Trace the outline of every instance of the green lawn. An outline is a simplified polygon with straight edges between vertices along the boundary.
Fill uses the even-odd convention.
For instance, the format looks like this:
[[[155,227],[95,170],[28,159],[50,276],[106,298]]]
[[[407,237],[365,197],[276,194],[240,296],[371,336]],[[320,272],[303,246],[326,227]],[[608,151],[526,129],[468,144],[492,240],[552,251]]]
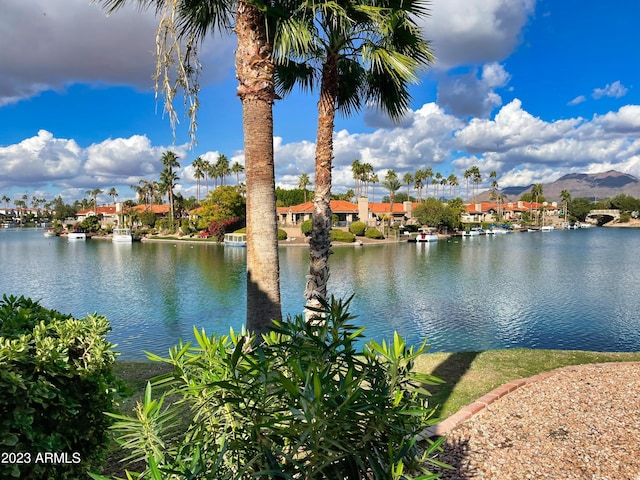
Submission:
[[[445,384],[428,387],[433,395],[433,405],[439,405],[439,412],[442,417],[450,416],[461,408],[497,387],[512,380],[529,377],[538,373],[565,366],[590,363],[630,361],[640,361],[640,353],[611,353],[571,351],[516,349],[479,352],[445,353],[433,353],[422,356],[418,361],[416,367],[421,371],[432,374],[444,380]],[[167,365],[148,362],[133,362],[117,361],[115,370],[116,376],[124,381],[133,392],[133,396],[124,400],[121,406],[123,413],[131,410],[136,400],[140,399],[148,378],[167,372]]]
[[[516,349],[479,352],[443,353],[426,354],[419,358],[415,367],[423,372],[432,374],[444,380],[444,384],[428,387],[432,395],[432,404],[438,407],[438,416],[445,418],[455,413],[461,408],[497,387],[512,380],[529,377],[539,373],[570,365],[611,362],[640,361],[640,352],[630,353],[608,353],[572,351]],[[133,362],[117,361],[115,367],[115,375],[129,387],[131,395],[121,402],[120,409],[123,414],[130,414],[136,402],[142,398],[147,380],[168,371],[169,365],[150,362]],[[113,443],[103,474],[124,476],[123,465],[120,461],[126,454]]]

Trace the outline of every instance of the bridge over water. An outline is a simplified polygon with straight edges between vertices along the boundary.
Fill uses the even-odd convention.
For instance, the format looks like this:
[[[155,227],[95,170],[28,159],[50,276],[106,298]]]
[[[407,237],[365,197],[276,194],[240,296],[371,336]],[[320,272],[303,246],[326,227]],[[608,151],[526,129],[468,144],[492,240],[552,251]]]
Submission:
[[[587,214],[586,218],[588,219],[597,220],[599,224],[603,224],[620,218],[620,210],[616,209],[593,209]]]

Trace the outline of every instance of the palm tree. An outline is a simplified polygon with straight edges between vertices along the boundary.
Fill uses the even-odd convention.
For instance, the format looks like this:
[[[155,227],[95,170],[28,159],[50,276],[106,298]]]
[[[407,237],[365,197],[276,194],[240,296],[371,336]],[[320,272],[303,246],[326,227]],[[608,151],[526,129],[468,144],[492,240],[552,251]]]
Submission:
[[[464,176],[466,183],[466,197],[468,201],[469,199],[469,182],[472,177],[473,177],[473,173],[472,169],[468,169],[464,171]]]
[[[231,167],[231,173],[234,173],[236,176],[236,186],[240,186],[239,175],[240,173],[244,172],[244,168],[240,163],[236,161]]]
[[[212,169],[211,163],[207,160],[206,159],[202,159],[202,166],[201,166],[203,174],[205,179],[206,191],[206,195],[208,195],[209,191],[209,183],[210,173]]]
[[[5,195],[2,196],[2,201],[5,202],[6,208],[7,211],[9,208],[9,204],[11,200],[11,198]]]
[[[360,182],[362,170],[361,164],[359,159],[355,159],[351,165],[352,174],[354,179],[354,184],[355,195],[357,199],[361,196]]]
[[[196,181],[196,198],[198,203],[200,203],[200,180],[205,177],[204,166],[204,160],[199,155],[192,163],[193,172],[193,176]]]
[[[431,182],[432,176],[433,178],[433,171],[432,167],[426,167],[424,171],[424,180],[426,180],[425,185],[425,199],[428,198],[428,187]]]
[[[450,198],[454,198],[455,196],[455,189],[459,184],[458,179],[456,175],[452,173],[452,174],[449,175],[447,179],[449,187],[450,187]]]
[[[472,166],[471,168],[472,182],[473,186],[472,191],[472,199],[475,200],[475,198],[479,184],[482,180],[482,177],[478,166]]]
[[[109,189],[108,194],[112,199],[115,206],[116,200],[117,196],[118,198],[118,193],[115,187],[113,187]]]
[[[96,188],[91,190],[87,190],[84,195],[91,197],[92,199],[93,206],[94,210],[94,214],[98,215],[97,214],[97,196],[103,193],[103,190],[99,189],[100,188]]]
[[[398,178],[396,172],[393,170],[388,170],[385,176],[385,180],[380,184],[389,191],[390,205],[389,228],[391,227],[391,222],[393,218],[393,208],[395,197],[395,192],[401,188],[402,184]]]
[[[563,189],[560,195],[563,202],[563,207],[565,222],[567,221],[568,215],[568,204],[571,200],[571,195],[569,191],[565,189]]]
[[[434,198],[438,199],[438,195],[439,189],[438,191],[438,186],[441,185],[441,181],[443,177],[441,173],[440,172],[436,172],[434,176],[434,180],[433,183],[435,187],[435,191]]]
[[[371,174],[368,180],[372,187],[372,193],[371,197],[372,197],[371,201],[374,202],[375,200],[375,194],[374,187],[375,189],[375,184],[379,183],[379,179],[378,175],[374,173],[375,174]]]
[[[277,96],[275,92],[275,68],[272,55],[274,28],[267,28],[268,14],[282,14],[280,9],[244,0],[196,1],[178,0],[130,0],[144,8],[154,6],[161,15],[157,38],[158,57],[156,75],[161,84],[155,88],[164,91],[169,118],[174,126],[176,115],[172,102],[177,87],[182,87],[193,101],[188,106],[191,123],[190,134],[195,135],[195,117],[198,107],[197,101],[199,64],[197,47],[210,32],[229,30],[233,19],[237,43],[235,51],[236,77],[238,81],[237,93],[242,105],[246,178],[247,272],[247,329],[259,333],[265,332],[273,319],[281,319],[281,314],[273,137],[273,104]],[[98,0],[111,12],[124,5],[127,0]],[[177,80],[173,83],[172,66],[176,65]],[[180,48],[186,43],[186,52]]]
[[[167,194],[168,198],[171,227],[173,230],[174,222],[174,189],[175,185],[179,179],[174,169],[179,168],[178,156],[173,151],[166,151],[161,158],[161,163],[165,166],[160,175],[160,182],[159,182],[161,191]]]
[[[226,185],[226,176],[230,174],[231,170],[229,166],[229,161],[225,154],[219,154],[216,164],[216,171],[218,175],[221,179],[221,185]]]
[[[374,171],[374,169],[371,163],[366,162],[361,165],[361,174],[360,172],[361,180],[361,184],[364,183],[364,196],[368,197],[369,191],[370,178]]]
[[[540,196],[542,196],[543,192],[543,188],[542,184],[538,183],[537,183],[532,186],[532,187],[531,191],[532,199],[535,199],[535,203],[538,204]],[[536,224],[540,223],[539,222],[539,205],[536,205]]]
[[[299,176],[298,188],[304,191],[304,201],[306,204],[307,200],[307,188],[311,183],[308,174],[304,173],[302,174]]]
[[[406,172],[403,176],[403,184],[407,185],[407,200],[410,201],[410,189],[414,179],[413,175],[409,172]]]
[[[418,169],[414,174],[413,176],[414,180],[414,187],[417,191],[418,197],[418,201],[422,201],[422,190],[424,186],[423,181],[425,177],[424,176],[424,172],[422,169]]]
[[[331,214],[331,176],[333,152],[333,136],[336,110],[348,116],[369,102],[376,104],[394,120],[399,120],[408,109],[410,98],[407,85],[418,82],[417,71],[433,62],[433,56],[416,23],[417,17],[427,13],[426,4],[421,0],[384,0],[367,3],[347,0],[342,2],[300,2],[295,13],[280,22],[278,42],[274,51],[278,62],[277,86],[281,93],[289,93],[296,84],[311,91],[319,81],[318,119],[315,162],[313,227],[310,242],[310,269],[305,294],[308,306],[327,296],[326,292],[329,269]]]

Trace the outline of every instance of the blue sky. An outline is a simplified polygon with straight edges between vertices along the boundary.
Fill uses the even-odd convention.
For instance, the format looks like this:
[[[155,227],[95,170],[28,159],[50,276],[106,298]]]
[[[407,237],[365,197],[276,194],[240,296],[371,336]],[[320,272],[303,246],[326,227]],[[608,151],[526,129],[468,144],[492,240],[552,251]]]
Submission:
[[[489,172],[496,170],[500,187],[550,182],[567,173],[595,173],[614,169],[640,177],[640,67],[637,61],[639,3],[619,0],[603,3],[592,0],[432,0],[430,17],[423,22],[425,36],[430,39],[437,61],[411,90],[413,101],[405,118],[396,126],[373,109],[348,118],[338,117],[335,132],[334,191],[341,192],[353,186],[350,166],[354,159],[371,163],[381,179],[391,167],[401,174],[429,166],[437,173],[458,175],[463,195],[463,171],[477,164],[488,187]],[[233,69],[233,36],[208,39],[201,52],[203,68],[197,146],[189,147],[186,119],[182,119],[174,142],[168,119],[162,115],[162,104],[155,101],[151,77],[156,66],[153,55],[156,21],[152,13],[128,7],[109,17],[89,0],[3,0],[0,10],[0,193],[16,200],[25,194],[50,199],[60,194],[67,201],[82,198],[87,190],[117,188],[120,200],[135,197],[129,185],[159,177],[161,154],[170,148],[180,156],[180,189],[185,196],[196,195],[190,164],[199,155],[214,161],[220,152],[243,164],[241,111]],[[316,124],[316,95],[296,93],[275,105],[276,183],[283,187],[295,187],[301,173],[312,175]]]

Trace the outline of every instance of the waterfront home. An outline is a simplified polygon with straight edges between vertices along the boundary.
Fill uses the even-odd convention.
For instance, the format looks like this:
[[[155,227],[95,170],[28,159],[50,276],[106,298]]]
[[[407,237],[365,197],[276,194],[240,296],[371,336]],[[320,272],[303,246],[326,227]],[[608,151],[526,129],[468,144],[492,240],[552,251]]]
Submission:
[[[333,216],[337,216],[338,220],[335,226],[347,227],[356,220],[362,221],[369,226],[376,226],[381,221],[386,219],[392,214],[392,223],[403,225],[411,222],[411,211],[420,203],[410,202],[397,202],[393,204],[380,202],[371,204],[366,197],[360,197],[357,204],[342,200],[331,200],[330,205]],[[277,207],[278,221],[281,226],[294,226],[312,218],[313,210],[313,202],[309,201],[301,204],[287,207]]]
[[[500,203],[494,202],[488,202],[474,203],[466,205],[466,210],[460,219],[464,223],[473,223],[511,221],[519,221],[525,213],[536,216],[542,214],[551,221],[558,218],[560,210],[555,202],[549,203],[546,202],[542,203],[521,201]]]
[[[139,214],[151,211],[157,218],[164,218],[168,216],[169,210],[169,205],[148,205],[144,204],[134,206],[130,208],[125,208],[122,202],[115,203],[117,204],[105,205],[76,212],[75,221],[79,223],[92,216],[98,216],[101,228],[120,226],[120,222],[123,221],[123,225],[131,224],[131,220],[125,220],[124,217],[129,217],[133,214]]]

